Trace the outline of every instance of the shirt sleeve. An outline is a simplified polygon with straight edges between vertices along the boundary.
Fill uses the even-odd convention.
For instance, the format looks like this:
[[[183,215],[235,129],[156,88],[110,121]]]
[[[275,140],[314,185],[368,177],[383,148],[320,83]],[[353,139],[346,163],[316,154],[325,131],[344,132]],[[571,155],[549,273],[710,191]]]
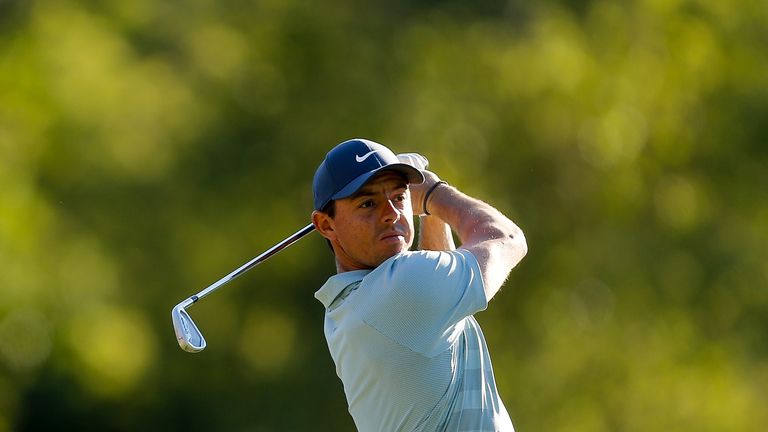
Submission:
[[[366,277],[371,279],[375,300],[367,303],[366,310],[360,311],[364,322],[392,340],[412,350],[430,357],[434,356],[448,348],[463,329],[465,318],[486,308],[487,304],[481,272],[477,260],[471,252],[460,249],[446,252],[428,251],[407,252],[388,260]]]

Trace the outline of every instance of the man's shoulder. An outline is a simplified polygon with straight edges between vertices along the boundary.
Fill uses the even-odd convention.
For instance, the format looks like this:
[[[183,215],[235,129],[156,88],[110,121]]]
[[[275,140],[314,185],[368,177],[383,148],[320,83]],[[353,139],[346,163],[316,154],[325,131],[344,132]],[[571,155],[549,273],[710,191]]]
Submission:
[[[383,334],[414,351],[431,357],[444,350],[455,334],[454,327],[466,317],[482,309],[487,305],[477,262],[468,250],[450,251],[418,251],[402,253],[387,260],[364,278],[360,291],[366,299],[365,306],[358,310],[364,322]]]
[[[422,272],[420,271],[430,272],[434,271],[435,267],[440,265],[441,261],[444,261],[448,256],[443,256],[449,252],[433,251],[420,251],[408,251],[395,255],[382,263],[380,266],[375,269],[374,273],[385,274],[391,277],[395,276],[401,273],[406,273],[412,276],[414,272]]]
[[[385,261],[371,273],[367,277],[367,279],[391,282],[406,279],[410,284],[417,283],[427,283],[439,279],[441,275],[448,277],[469,270],[470,272],[478,266],[476,258],[470,251],[461,249],[450,251],[409,251],[398,254]]]
[[[471,255],[471,252],[465,249],[458,249],[450,251],[443,251],[421,250],[407,251],[396,254],[382,263],[382,265],[414,261],[416,262],[424,260],[425,261],[433,261],[443,259],[450,256],[467,255]]]
[[[450,251],[433,251],[427,250],[407,251],[396,255],[385,261],[380,267],[394,267],[396,266],[447,265],[458,260],[463,262],[469,260],[476,260],[471,252],[465,249],[458,249]]]

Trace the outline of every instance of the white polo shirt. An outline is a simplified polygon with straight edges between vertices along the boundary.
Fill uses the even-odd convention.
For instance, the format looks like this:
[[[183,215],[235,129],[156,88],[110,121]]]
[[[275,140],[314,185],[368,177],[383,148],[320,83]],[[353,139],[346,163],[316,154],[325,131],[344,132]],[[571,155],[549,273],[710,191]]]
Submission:
[[[326,307],[324,331],[337,373],[343,384],[350,412],[359,431],[463,431],[468,432],[513,431],[511,420],[498,394],[486,342],[473,314],[487,307],[479,265],[471,252],[461,249],[448,252],[423,251],[407,252],[391,257],[375,269],[347,272],[332,276],[314,296]]]

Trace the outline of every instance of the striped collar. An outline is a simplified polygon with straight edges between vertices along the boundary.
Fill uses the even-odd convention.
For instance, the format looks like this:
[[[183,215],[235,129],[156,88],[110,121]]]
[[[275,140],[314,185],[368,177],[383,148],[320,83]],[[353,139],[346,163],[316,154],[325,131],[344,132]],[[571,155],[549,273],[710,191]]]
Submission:
[[[373,270],[356,270],[333,275],[326,282],[314,295],[327,309],[340,293],[348,286],[353,283],[361,281],[368,274]]]

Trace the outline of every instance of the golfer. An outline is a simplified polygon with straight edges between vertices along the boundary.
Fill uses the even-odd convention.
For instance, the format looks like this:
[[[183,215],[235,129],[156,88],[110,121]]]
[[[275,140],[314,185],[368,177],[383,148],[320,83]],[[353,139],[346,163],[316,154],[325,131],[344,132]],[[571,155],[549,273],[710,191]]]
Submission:
[[[314,204],[312,223],[330,245],[335,256],[337,272],[314,295],[325,306],[325,336],[345,392],[349,410],[359,431],[513,431],[511,420],[498,393],[486,341],[473,314],[483,311],[527,250],[524,234],[513,222],[489,205],[466,195],[431,173],[400,162],[395,154],[385,146],[365,139],[353,139],[339,144],[329,152],[317,170],[313,182]],[[409,251],[414,241],[414,214],[421,215],[419,251]],[[462,248],[455,249],[451,229],[456,232]]]

